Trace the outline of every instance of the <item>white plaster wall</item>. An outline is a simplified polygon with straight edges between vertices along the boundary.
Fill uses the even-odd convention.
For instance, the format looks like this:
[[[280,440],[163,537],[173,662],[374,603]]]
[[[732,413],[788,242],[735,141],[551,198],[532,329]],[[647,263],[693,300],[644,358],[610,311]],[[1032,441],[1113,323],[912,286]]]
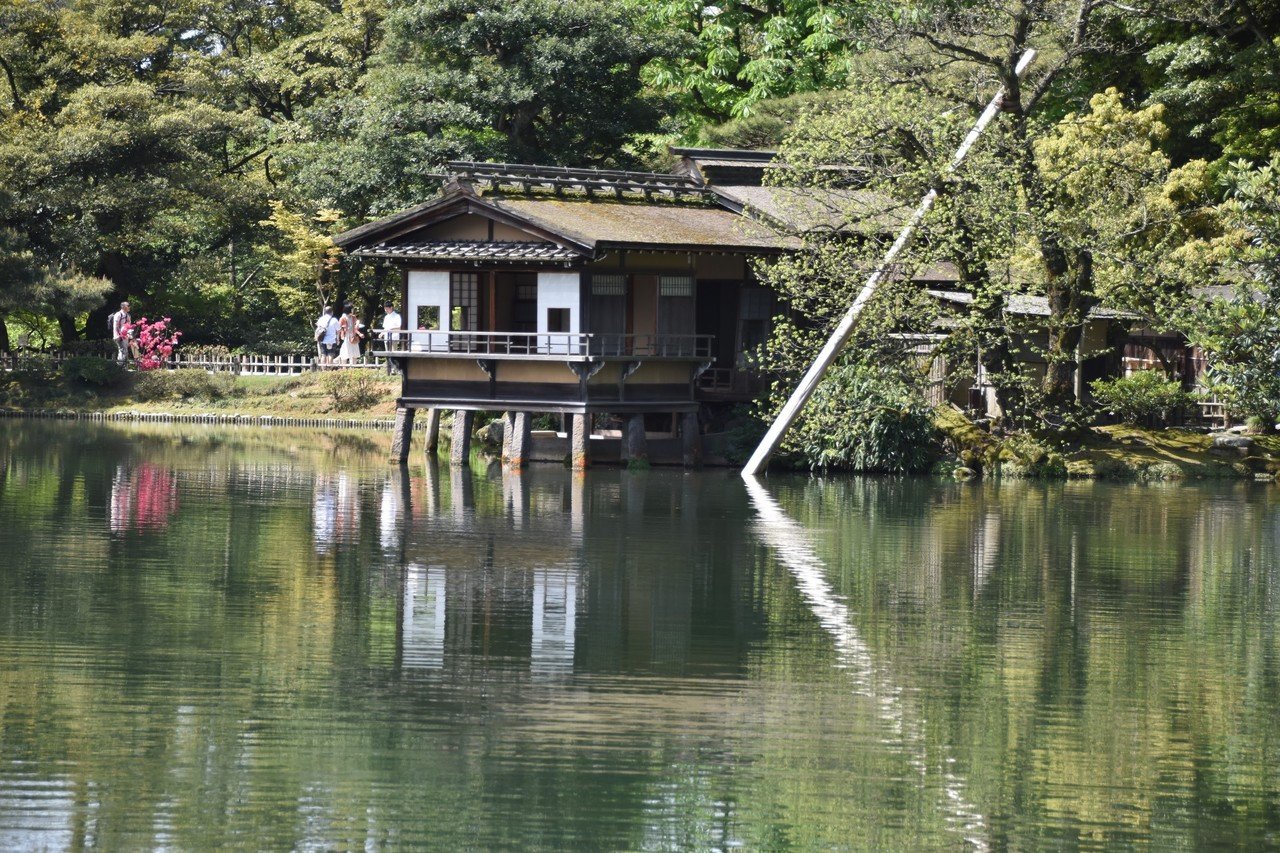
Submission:
[[[418,306],[437,306],[439,311],[441,334],[428,336],[415,335],[413,339],[414,348],[425,347],[429,342],[432,349],[447,349],[447,337],[444,333],[448,329],[450,313],[449,289],[450,277],[448,272],[415,270],[409,272],[408,287],[408,304],[405,319],[406,324],[410,329],[417,330]]]
[[[548,333],[548,308],[569,308],[569,333],[580,333],[580,277],[578,272],[539,272],[537,282],[537,330],[540,335]],[[551,341],[552,353],[568,352],[568,340],[563,343]]]

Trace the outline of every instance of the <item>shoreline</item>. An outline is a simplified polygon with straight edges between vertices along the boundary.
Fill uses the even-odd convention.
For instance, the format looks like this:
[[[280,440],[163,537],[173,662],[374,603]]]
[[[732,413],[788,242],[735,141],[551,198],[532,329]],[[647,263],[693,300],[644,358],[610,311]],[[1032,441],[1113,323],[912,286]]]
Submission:
[[[71,409],[15,409],[1,408],[0,418],[29,419],[44,419],[97,422],[117,422],[186,423],[208,425],[234,425],[268,427],[310,428],[369,429],[388,432],[394,427],[394,419],[379,419],[299,417],[234,413],[229,414],[153,412],[135,410],[117,411],[83,411]],[[414,423],[414,431],[425,429],[425,423]]]

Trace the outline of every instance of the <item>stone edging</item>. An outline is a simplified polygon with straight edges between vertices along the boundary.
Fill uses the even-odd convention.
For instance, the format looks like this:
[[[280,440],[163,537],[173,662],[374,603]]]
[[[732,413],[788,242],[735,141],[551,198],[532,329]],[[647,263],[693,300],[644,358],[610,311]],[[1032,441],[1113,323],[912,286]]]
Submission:
[[[347,418],[303,418],[266,415],[218,414],[181,414],[131,411],[115,412],[84,412],[66,409],[15,410],[9,409],[0,409],[0,417],[101,422],[144,422],[286,427],[391,430],[395,424],[393,419],[362,420]],[[415,430],[425,429],[426,423],[414,423]]]

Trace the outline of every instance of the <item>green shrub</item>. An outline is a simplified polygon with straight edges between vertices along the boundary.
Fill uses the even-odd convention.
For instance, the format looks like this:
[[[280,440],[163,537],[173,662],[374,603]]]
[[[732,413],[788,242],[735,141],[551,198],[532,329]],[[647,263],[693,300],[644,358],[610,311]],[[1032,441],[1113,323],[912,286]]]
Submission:
[[[334,411],[351,411],[368,408],[377,403],[381,395],[382,386],[369,369],[336,369],[325,373],[321,376],[321,383],[326,393],[332,400]]]
[[[225,373],[211,373],[197,369],[181,369],[172,371],[162,370],[143,371],[135,375],[133,394],[140,401],[147,401],[200,399],[210,401],[222,399],[234,393],[235,377]]]
[[[1184,391],[1178,381],[1167,379],[1160,371],[1144,370],[1125,377],[1108,380],[1096,380],[1090,384],[1095,406],[1129,424],[1147,423],[1153,425],[1164,425],[1194,401],[1193,397]]]
[[[799,428],[790,442],[812,469],[844,469],[868,472],[907,473],[929,471],[938,453],[940,437],[932,421],[932,412],[921,395],[894,372],[863,364],[845,364],[830,371],[807,406]]]
[[[61,365],[61,373],[64,379],[70,383],[97,388],[110,388],[123,384],[129,373],[116,361],[88,355],[71,357]]]

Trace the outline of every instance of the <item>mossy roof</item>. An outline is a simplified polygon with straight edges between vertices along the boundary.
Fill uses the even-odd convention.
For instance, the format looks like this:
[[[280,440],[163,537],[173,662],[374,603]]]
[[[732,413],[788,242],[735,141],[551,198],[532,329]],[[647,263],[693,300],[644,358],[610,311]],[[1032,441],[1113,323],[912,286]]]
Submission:
[[[732,211],[711,205],[665,202],[653,203],[619,200],[536,197],[487,197],[487,201],[513,216],[593,248],[636,248],[708,250],[780,251],[798,248],[799,242]]]

